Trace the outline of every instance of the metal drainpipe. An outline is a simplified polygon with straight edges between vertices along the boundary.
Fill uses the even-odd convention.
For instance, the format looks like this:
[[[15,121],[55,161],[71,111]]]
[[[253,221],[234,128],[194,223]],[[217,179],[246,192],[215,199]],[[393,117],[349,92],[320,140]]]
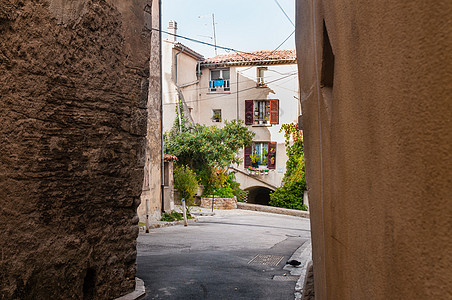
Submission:
[[[159,43],[160,69],[160,84],[159,82],[160,88],[160,118],[161,140],[161,202],[162,200],[161,207],[161,211],[164,212],[164,182],[165,177],[164,170],[164,146],[163,131],[164,133],[163,124],[163,92],[162,79],[163,75],[162,64],[162,41],[161,37],[162,33],[161,30],[159,30]],[[161,28],[162,21],[161,14],[161,0],[158,1],[159,8],[159,29]]]
[[[237,107],[236,106],[237,113],[236,111],[237,117],[237,122],[239,119],[239,72],[237,69],[236,82],[236,86],[237,90],[236,95],[236,105]]]
[[[177,90],[178,88],[178,59],[177,59],[179,54],[185,50],[183,49],[185,49],[183,45],[180,46],[182,47],[181,49],[175,56],[175,83]],[[177,104],[178,106],[179,127],[179,129],[181,133],[181,122],[182,122],[181,118],[180,101],[180,99]]]

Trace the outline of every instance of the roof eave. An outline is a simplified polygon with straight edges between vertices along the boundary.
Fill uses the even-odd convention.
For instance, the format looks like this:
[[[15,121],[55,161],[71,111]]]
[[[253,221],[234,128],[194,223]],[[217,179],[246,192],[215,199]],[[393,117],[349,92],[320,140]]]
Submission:
[[[250,66],[273,65],[292,64],[296,64],[297,62],[296,58],[291,58],[289,59],[275,59],[265,60],[247,61],[243,61],[221,62],[212,62],[214,63],[202,62],[200,63],[201,67],[216,67],[237,66]]]

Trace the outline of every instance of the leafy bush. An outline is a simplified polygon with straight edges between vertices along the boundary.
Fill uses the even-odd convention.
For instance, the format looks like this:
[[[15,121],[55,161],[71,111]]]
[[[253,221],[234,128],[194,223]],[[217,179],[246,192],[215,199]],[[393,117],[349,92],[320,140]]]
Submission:
[[[164,213],[162,216],[161,221],[168,222],[173,222],[177,220],[183,220],[183,216],[182,214],[175,211],[173,211],[169,213]]]
[[[232,173],[232,172],[228,174],[228,179],[227,177],[226,185],[230,187],[232,190],[233,195],[236,196],[237,200],[237,201],[242,202],[245,200],[248,194],[248,192],[241,189],[240,187],[240,183],[237,182],[235,177],[235,173]]]
[[[195,173],[187,166],[182,165],[180,166],[176,166],[174,170],[174,187],[178,190],[179,198],[180,201],[184,197],[188,204],[192,199],[196,193],[198,188],[198,182]]]
[[[285,138],[286,152],[289,160],[286,163],[286,172],[283,179],[283,185],[270,194],[270,200],[269,204],[272,206],[303,210],[307,210],[307,206],[303,204],[303,195],[306,188],[306,184],[304,166],[304,157],[303,150],[302,135],[298,128],[298,124],[290,123],[292,124],[283,124],[281,130],[285,130]],[[290,138],[293,137],[293,144],[290,146]]]
[[[179,220],[183,220],[183,214],[175,211],[171,211],[170,213],[166,213],[166,211],[162,216],[161,221],[168,222],[173,222]],[[187,214],[187,218],[190,219],[192,219],[192,216],[189,214]]]
[[[231,187],[223,187],[218,189],[213,193],[218,197],[221,198],[233,198],[234,196],[233,191]]]
[[[296,175],[292,176],[289,180],[284,181],[283,185],[270,195],[270,200],[269,204],[272,206],[288,208],[290,209],[307,210],[307,206],[303,204],[303,194],[306,189],[306,185],[304,173],[303,168],[304,164],[300,163],[299,164],[296,171],[295,170]]]
[[[226,121],[223,128],[198,124],[192,125],[188,124],[183,118],[182,126],[179,128],[178,118],[176,118],[175,126],[168,132],[164,136],[164,148],[165,153],[175,155],[178,159],[179,164],[186,165],[196,172],[199,180],[207,189],[210,184],[209,181],[213,173],[219,168],[224,168],[233,163],[239,163],[241,159],[238,155],[239,150],[244,146],[250,145],[255,134],[239,120]]]

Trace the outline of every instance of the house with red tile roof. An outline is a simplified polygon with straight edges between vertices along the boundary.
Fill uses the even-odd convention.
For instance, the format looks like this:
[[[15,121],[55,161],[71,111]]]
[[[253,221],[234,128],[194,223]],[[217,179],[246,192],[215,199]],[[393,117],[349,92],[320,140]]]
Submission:
[[[242,189],[249,190],[248,202],[268,204],[270,192],[281,185],[287,159],[284,142],[284,133],[279,132],[282,124],[296,122],[301,113],[298,98],[298,78],[296,54],[294,49],[264,50],[221,54],[211,58],[205,58],[200,54],[176,41],[175,35],[177,26],[172,20],[168,29],[171,34],[163,43],[163,74],[164,130],[170,130],[176,117],[177,101],[181,102],[181,108],[190,122],[223,127],[226,120],[240,119],[255,133],[254,143],[242,150],[243,163],[231,166]],[[251,158],[256,158],[254,163]]]

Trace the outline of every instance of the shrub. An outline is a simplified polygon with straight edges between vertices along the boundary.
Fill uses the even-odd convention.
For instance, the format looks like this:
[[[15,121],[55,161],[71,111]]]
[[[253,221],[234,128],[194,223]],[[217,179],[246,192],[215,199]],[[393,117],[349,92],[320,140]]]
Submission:
[[[175,211],[172,211],[168,213],[166,212],[162,215],[161,220],[161,221],[168,222],[173,222],[179,220],[183,220],[183,214]],[[188,219],[191,219],[192,217],[189,213],[187,216]]]
[[[292,209],[305,210],[306,212],[307,208],[303,203],[303,195],[306,188],[304,176],[298,180],[291,180],[284,183],[284,185],[279,188],[274,192],[270,194],[270,200],[269,204],[272,206]]]
[[[283,124],[281,130],[285,130],[285,142],[288,159],[286,163],[286,172],[284,176],[282,186],[270,194],[270,200],[269,204],[272,206],[303,210],[307,210],[307,206],[303,204],[303,195],[306,188],[303,147],[302,136],[297,124],[291,123],[293,124]],[[293,137],[293,144],[290,146],[290,138]]]
[[[192,199],[196,193],[198,188],[198,182],[196,178],[196,174],[187,166],[181,165],[183,166],[177,166],[174,170],[174,187],[178,190],[179,194],[179,201],[183,198],[186,200],[187,204],[192,201]]]
[[[213,193],[218,197],[221,198],[233,198],[234,196],[233,191],[231,187],[223,187],[218,189]]]

